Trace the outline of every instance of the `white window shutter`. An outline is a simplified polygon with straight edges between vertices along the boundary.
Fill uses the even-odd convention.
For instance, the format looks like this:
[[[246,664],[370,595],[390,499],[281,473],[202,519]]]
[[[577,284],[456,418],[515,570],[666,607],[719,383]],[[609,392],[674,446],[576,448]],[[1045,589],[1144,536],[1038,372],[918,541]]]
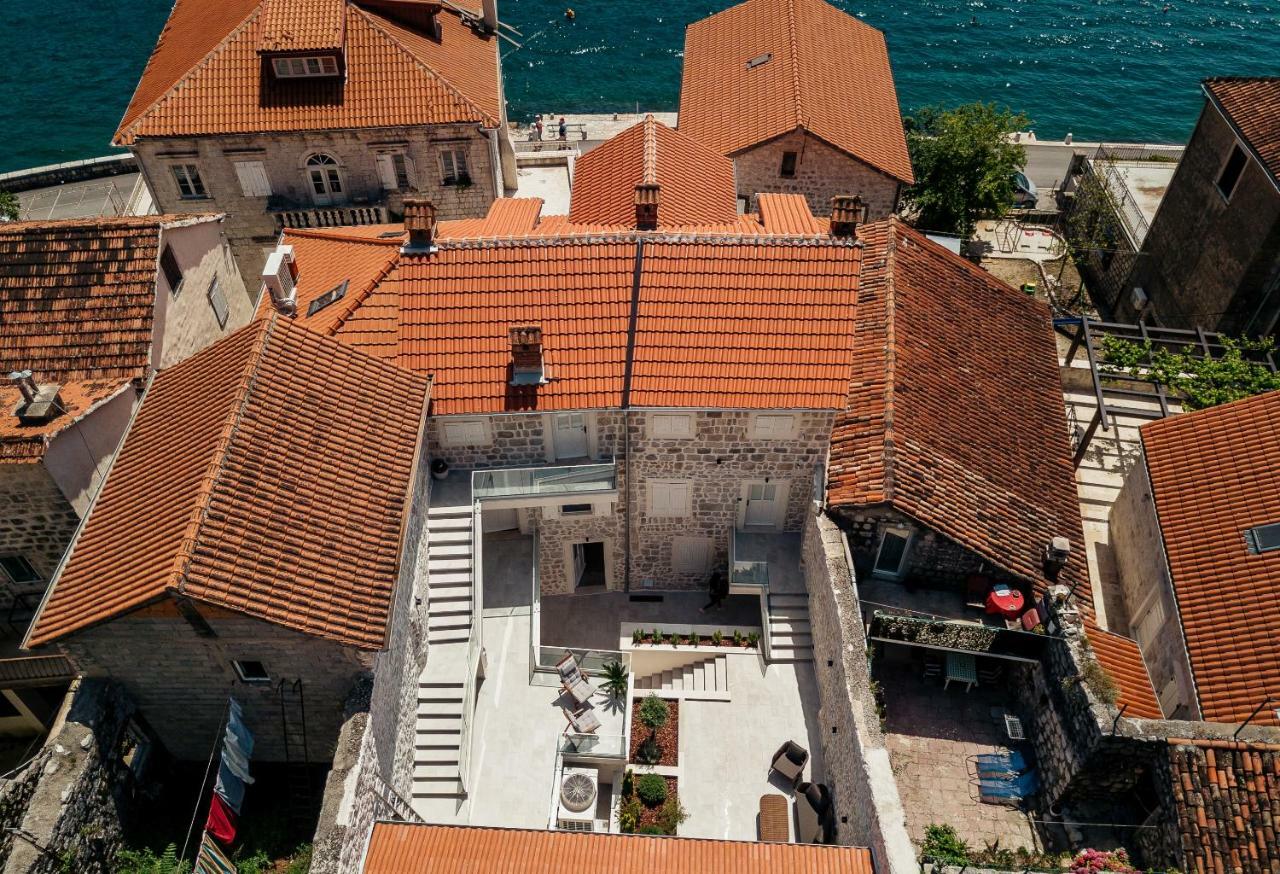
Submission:
[[[245,161],[243,162],[234,162],[237,175],[244,197],[262,197],[271,195],[272,191],[266,175],[263,161]]]
[[[682,537],[675,537],[672,541],[672,570],[676,573],[694,574],[705,573],[710,568],[711,542],[704,538]]]
[[[389,190],[397,190],[396,175],[392,155],[387,153],[383,153],[376,156],[378,171],[384,189]]]

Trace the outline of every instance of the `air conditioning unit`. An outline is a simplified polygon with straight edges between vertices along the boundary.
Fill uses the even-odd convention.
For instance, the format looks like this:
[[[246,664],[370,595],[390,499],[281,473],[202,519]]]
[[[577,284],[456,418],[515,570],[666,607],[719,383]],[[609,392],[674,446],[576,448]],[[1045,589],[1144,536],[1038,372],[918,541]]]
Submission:
[[[562,774],[557,817],[557,828],[562,830],[581,831],[594,831],[595,815],[598,790],[598,772],[595,768],[565,767]]]
[[[279,245],[268,257],[262,274],[263,286],[270,295],[273,305],[281,312],[287,315],[293,315],[296,311],[296,286],[297,268],[294,260],[293,246]]]

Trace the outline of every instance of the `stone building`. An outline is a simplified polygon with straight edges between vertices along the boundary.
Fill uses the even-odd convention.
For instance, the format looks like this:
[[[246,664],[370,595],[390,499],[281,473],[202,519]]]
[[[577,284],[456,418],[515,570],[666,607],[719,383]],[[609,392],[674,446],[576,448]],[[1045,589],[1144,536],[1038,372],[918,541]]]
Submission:
[[[486,0],[482,14],[449,5],[398,0],[329,0],[304,4],[289,0],[180,0],[175,5],[112,142],[132,149],[159,209],[171,212],[220,210],[228,215],[228,234],[247,284],[257,285],[264,250],[273,247],[280,228],[378,223],[399,214],[405,193],[428,193],[446,218],[483,215],[490,201],[516,186],[514,156],[506,128],[494,0]]]
[[[803,194],[814,214],[828,215],[834,196],[861,196],[870,221],[886,218],[896,210],[902,188],[914,182],[884,34],[821,0],[749,0],[690,25],[686,32],[678,130],[733,159],[738,197],[745,210],[754,211],[759,192]]]
[[[0,607],[8,611],[19,597],[18,613],[35,608],[104,477],[148,380],[157,370],[173,365],[248,322],[256,302],[245,290],[225,239],[220,215],[188,215],[9,223],[0,227],[0,369],[12,375],[30,371],[29,379],[10,378],[0,390],[4,414],[0,421]]]
[[[62,651],[88,676],[105,676],[120,682],[166,749],[178,759],[205,761],[233,694],[256,738],[254,760],[327,762],[332,755],[348,694],[394,641],[396,665],[419,651],[411,620],[422,513],[429,489],[422,427],[428,396],[428,381],[280,318],[265,318],[160,374],[152,382],[89,520],[81,529],[23,643],[38,652]]]
[[[1141,427],[1142,457],[1132,470],[1110,515],[1116,561],[1132,628],[1159,695],[1164,714],[1171,718],[1236,723],[1252,716],[1255,724],[1280,725],[1274,704],[1280,701],[1280,632],[1275,611],[1266,606],[1280,598],[1280,424],[1280,392],[1274,392],[1148,424]]]
[[[1121,318],[1141,317],[1161,326],[1253,335],[1274,335],[1280,316],[1280,146],[1280,77],[1263,78],[1217,78],[1204,81],[1206,101],[1196,127],[1150,227],[1125,287],[1144,290],[1137,299],[1121,294],[1118,309]]]

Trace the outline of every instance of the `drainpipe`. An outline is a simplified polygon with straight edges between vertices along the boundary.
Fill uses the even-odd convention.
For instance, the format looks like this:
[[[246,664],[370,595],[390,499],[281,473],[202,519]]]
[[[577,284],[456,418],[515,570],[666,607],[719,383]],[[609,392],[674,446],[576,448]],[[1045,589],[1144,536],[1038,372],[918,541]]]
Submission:
[[[501,165],[500,148],[498,143],[499,129],[495,128],[481,128],[488,140],[489,144],[491,171],[491,177],[495,199],[502,198],[505,192],[504,180]]]

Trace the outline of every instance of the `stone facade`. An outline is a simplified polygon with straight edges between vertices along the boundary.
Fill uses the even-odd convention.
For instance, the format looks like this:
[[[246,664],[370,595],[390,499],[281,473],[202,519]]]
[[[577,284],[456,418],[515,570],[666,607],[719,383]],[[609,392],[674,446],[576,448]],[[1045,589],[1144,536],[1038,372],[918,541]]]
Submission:
[[[868,222],[886,218],[896,211],[902,183],[800,129],[733,155],[738,197],[747,198],[750,212],[759,209],[754,196],[760,193],[804,194],[813,213],[822,216],[831,214],[831,198],[841,195],[859,195],[867,207]],[[780,174],[784,153],[796,153],[795,176],[785,177]]]
[[[833,795],[839,844],[871,847],[878,871],[888,874],[905,874],[919,870],[905,824],[905,817],[872,695],[861,609],[852,570],[846,557],[844,535],[829,517],[808,513],[804,524],[803,565],[814,644],[814,663],[819,695],[818,723],[822,727],[824,767]]]
[[[1237,139],[1233,129],[1212,104],[1207,102],[1143,244],[1128,286],[1143,286],[1151,303],[1147,319],[1163,326],[1253,334],[1274,332],[1280,313],[1280,192],[1261,165],[1250,156],[1229,201],[1219,192],[1216,182]],[[1119,315],[1125,319],[1136,315],[1122,297]]]
[[[1111,509],[1109,521],[1112,548],[1127,614],[1132,619],[1131,632],[1140,645],[1146,665],[1163,711],[1173,719],[1197,719],[1201,715],[1184,640],[1146,465],[1133,465]]]
[[[273,249],[279,228],[274,212],[335,207],[384,206],[393,215],[399,215],[403,196],[413,189],[435,202],[440,220],[482,216],[495,198],[502,195],[498,134],[469,124],[258,134],[236,134],[214,137],[139,139],[132,147],[160,213],[227,212],[226,230],[247,289],[258,292],[265,251]],[[307,182],[306,163],[310,155],[327,154],[337,162],[344,190],[331,204],[318,203]],[[407,156],[412,166],[410,190],[387,190],[378,171],[377,155],[395,153]],[[469,185],[444,184],[442,154],[446,150],[464,151],[472,180]],[[182,164],[197,165],[207,198],[183,198],[172,168]],[[250,196],[241,185],[236,163],[259,164],[270,188],[270,195]]]
[[[79,517],[42,462],[37,461],[30,463],[0,465],[0,554],[22,556],[42,578],[34,583],[15,584],[0,570],[0,607],[7,609],[15,593],[26,593],[38,596],[52,577],[79,523]]]

